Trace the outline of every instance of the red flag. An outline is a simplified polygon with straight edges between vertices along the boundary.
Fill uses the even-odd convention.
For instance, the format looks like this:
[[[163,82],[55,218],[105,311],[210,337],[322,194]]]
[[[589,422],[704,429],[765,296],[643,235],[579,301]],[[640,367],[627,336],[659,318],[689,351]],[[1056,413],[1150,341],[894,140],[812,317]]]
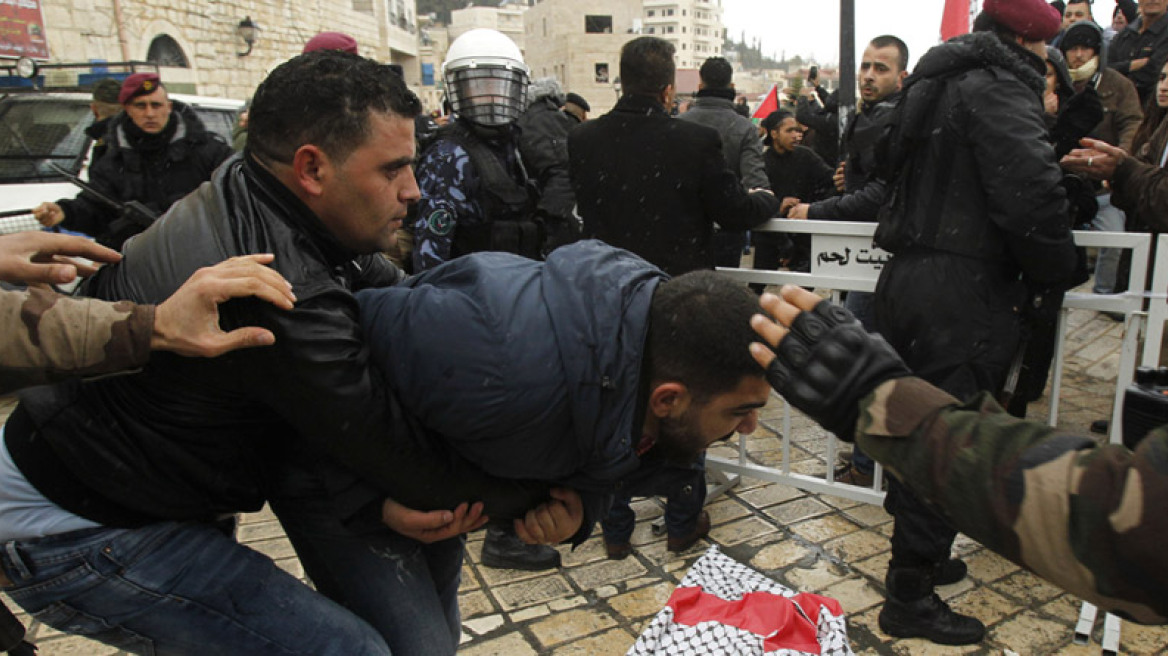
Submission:
[[[970,0],[946,0],[942,18],[941,31],[941,41],[946,41],[955,36],[968,33],[970,29],[969,19],[970,9]]]
[[[777,85],[774,85],[757,109],[753,114],[753,118],[760,119],[765,119],[771,113],[778,110]]]

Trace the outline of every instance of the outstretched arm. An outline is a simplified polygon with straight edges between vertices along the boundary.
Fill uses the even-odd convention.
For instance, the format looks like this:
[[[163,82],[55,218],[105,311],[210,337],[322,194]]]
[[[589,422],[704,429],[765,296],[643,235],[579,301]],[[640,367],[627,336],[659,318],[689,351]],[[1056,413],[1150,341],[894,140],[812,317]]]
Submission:
[[[758,343],[750,347],[778,392],[815,419],[842,414],[857,418],[852,427],[857,444],[939,510],[958,529],[986,546],[1074,594],[1119,615],[1145,623],[1164,623],[1168,617],[1168,554],[1161,546],[1168,537],[1168,521],[1161,509],[1168,503],[1168,434],[1162,427],[1145,439],[1134,453],[1119,445],[1098,446],[1091,438],[1008,416],[987,393],[964,404],[918,378],[900,375],[881,360],[886,346],[878,337],[854,332],[855,319],[841,309],[798,287],[786,286],[780,298],[765,293],[760,302],[778,321],[757,315],[751,325],[779,354]],[[841,390],[837,403],[808,401],[800,389],[810,377],[828,391],[833,377],[838,387],[861,391],[862,397]],[[836,317],[838,322],[812,320],[823,316]]]
[[[225,334],[218,326],[218,304],[232,297],[253,295],[288,310],[296,299],[282,276],[262,264],[272,261],[272,255],[255,255],[234,259],[199,271],[159,307],[62,296],[42,287],[0,293],[0,322],[4,327],[3,347],[0,351],[0,391],[4,392],[69,377],[101,375],[140,368],[148,360],[150,350],[166,350],[185,355],[213,356],[239,348],[271,344],[275,339],[269,331],[257,328],[243,328]],[[102,261],[116,261],[118,254],[83,238],[45,233],[30,233],[0,238],[0,279],[11,281],[69,282],[79,273],[92,273],[93,265],[68,259],[72,255]]]

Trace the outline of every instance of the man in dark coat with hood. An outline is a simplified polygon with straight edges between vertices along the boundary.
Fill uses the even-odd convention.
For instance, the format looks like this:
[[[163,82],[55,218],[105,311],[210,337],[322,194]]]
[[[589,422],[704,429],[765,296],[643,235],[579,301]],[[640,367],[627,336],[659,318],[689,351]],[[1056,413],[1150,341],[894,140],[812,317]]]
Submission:
[[[135,73],[123,82],[118,100],[124,109],[123,114],[113,119],[106,135],[107,152],[89,168],[89,184],[98,192],[119,203],[138,201],[158,217],[175,202],[209,179],[214,169],[233,154],[232,148],[216,135],[208,131],[193,109],[180,102],[170,100],[157,73]],[[45,226],[57,225],[94,236],[101,244],[119,250],[125,240],[149,226],[149,217],[119,216],[118,210],[82,192],[74,199],[43,203],[33,210],[36,217]]]
[[[1059,29],[1059,15],[1042,0],[987,0],[973,33],[929,50],[906,83],[898,121],[892,130],[888,158],[893,169],[889,201],[881,214],[875,242],[896,255],[880,275],[875,294],[877,328],[916,374],[962,400],[982,391],[1000,392],[1019,348],[1023,329],[1019,310],[1028,300],[1028,289],[1059,288],[1071,273],[1076,261],[1061,173],[1046,137],[1042,106],[1045,41]],[[883,631],[897,637],[921,637],[944,644],[973,644],[983,639],[983,623],[955,612],[932,591],[938,577],[946,574],[955,531],[894,478],[884,505],[895,518],[885,604],[878,620]]]

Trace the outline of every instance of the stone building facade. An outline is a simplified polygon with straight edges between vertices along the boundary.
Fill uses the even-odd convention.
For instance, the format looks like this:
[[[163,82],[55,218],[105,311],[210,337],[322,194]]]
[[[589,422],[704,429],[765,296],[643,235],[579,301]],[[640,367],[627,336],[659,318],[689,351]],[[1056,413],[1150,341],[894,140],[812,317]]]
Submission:
[[[618,78],[620,51],[624,44],[640,35],[642,10],[641,2],[626,0],[594,0],[584,3],[573,0],[538,0],[526,13],[526,58],[534,77],[555,76],[566,91],[572,91],[586,98],[592,107],[592,114],[598,115],[611,109],[620,93]]]
[[[280,63],[300,53],[304,43],[319,31],[340,31],[350,34],[359,42],[361,54],[384,62],[401,64],[411,87],[420,84],[420,72],[416,0],[170,0],[164,3],[157,0],[43,0],[42,11],[50,52],[49,63],[152,61],[159,64],[162,79],[173,91],[239,99],[248,98],[267,73]],[[259,28],[257,39],[246,57],[247,46],[238,35],[238,25],[247,17]],[[65,85],[76,82],[77,71],[50,71],[48,83]]]
[[[708,58],[721,55],[725,31],[722,21],[722,0],[643,0],[643,30],[645,34],[656,36],[672,43],[677,51],[677,66],[682,69],[697,68]]]

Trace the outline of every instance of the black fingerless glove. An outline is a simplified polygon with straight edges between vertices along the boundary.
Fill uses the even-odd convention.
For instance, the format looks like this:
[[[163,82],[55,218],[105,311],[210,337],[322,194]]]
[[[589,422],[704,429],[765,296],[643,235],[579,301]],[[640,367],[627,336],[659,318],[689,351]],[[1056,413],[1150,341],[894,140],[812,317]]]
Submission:
[[[879,336],[867,333],[856,318],[845,308],[825,300],[818,303],[812,311],[801,313],[792,324],[790,332],[779,344],[776,358],[769,366],[766,373],[768,381],[788,402],[841,439],[850,442],[854,441],[860,401],[884,381],[910,375],[910,371],[890,345]]]

